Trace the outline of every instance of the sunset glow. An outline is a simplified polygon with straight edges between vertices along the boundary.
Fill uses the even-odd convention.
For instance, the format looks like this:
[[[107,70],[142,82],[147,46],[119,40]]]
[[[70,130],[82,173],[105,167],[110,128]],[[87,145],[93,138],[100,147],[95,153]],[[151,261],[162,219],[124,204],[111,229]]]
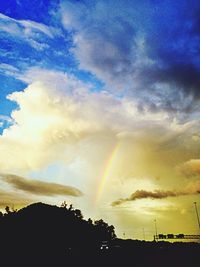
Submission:
[[[116,234],[121,237],[143,239],[143,227],[146,240],[152,240],[155,231],[154,220],[156,219],[159,233],[173,233],[198,234],[199,230],[194,203],[195,201],[200,214],[200,57],[199,50],[200,32],[199,1],[160,1],[86,0],[82,1],[62,0],[39,0],[29,4],[25,0],[19,1],[0,1],[0,80],[0,207],[3,211],[7,205],[18,209],[34,202],[42,202],[59,206],[64,201],[82,210],[86,218],[103,219],[115,226]]]

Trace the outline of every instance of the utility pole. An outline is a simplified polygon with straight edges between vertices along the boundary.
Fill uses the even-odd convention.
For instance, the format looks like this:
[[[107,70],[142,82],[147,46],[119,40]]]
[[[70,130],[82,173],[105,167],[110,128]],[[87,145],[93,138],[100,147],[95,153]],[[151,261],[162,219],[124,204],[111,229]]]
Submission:
[[[197,204],[198,203],[194,202],[195,209],[198,223],[199,228],[200,230],[200,221],[197,207]]]

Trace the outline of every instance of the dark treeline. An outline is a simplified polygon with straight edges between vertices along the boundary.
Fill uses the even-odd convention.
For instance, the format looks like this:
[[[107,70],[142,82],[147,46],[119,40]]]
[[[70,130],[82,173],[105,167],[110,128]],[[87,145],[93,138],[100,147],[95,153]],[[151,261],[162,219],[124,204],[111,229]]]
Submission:
[[[37,266],[41,267],[52,266],[109,266],[130,266],[148,266],[146,267],[155,266],[199,266],[199,259],[200,245],[197,243],[180,243],[158,242],[149,242],[134,240],[123,240],[116,238],[114,227],[101,220],[92,221],[91,219],[85,220],[80,210],[74,209],[72,205],[67,205],[64,202],[61,207],[53,206],[41,203],[36,203],[16,211],[11,211],[8,206],[5,213],[0,213],[0,240],[1,266]],[[102,241],[107,241],[108,249],[104,250],[100,249]]]

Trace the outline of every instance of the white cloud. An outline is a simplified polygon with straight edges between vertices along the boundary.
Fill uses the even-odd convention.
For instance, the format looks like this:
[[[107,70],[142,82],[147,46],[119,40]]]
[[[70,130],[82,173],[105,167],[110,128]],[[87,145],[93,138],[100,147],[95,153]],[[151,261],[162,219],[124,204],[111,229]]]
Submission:
[[[19,92],[15,92],[8,96],[11,101],[15,101],[18,105],[18,109],[13,111],[11,115],[13,123],[10,127],[4,130],[0,140],[1,148],[3,152],[0,161],[0,167],[8,171],[15,169],[29,169],[39,168],[57,158],[62,157],[67,158],[72,151],[71,145],[91,136],[100,135],[111,135],[115,136],[121,132],[128,131],[132,131],[138,128],[140,123],[137,118],[138,114],[137,110],[131,102],[126,99],[117,99],[108,93],[104,92],[91,93],[89,86],[82,83],[74,78],[62,73],[33,68],[28,71],[19,78],[31,84],[23,91]],[[161,114],[159,120],[163,122],[163,115]],[[144,116],[143,120],[149,119]],[[68,151],[68,148],[70,152],[60,152],[63,151]]]

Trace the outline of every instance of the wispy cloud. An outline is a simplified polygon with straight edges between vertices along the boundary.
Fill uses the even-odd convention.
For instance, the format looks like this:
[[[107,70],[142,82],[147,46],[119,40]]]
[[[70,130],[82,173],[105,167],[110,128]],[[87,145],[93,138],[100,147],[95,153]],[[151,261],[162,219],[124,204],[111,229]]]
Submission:
[[[11,76],[11,77],[18,78],[20,75],[20,70],[16,67],[13,66],[9,64],[3,63],[1,63],[0,66],[0,73],[4,75]]]
[[[44,24],[28,20],[19,20],[12,18],[0,13],[0,31],[5,33],[9,35],[11,37],[19,38],[22,42],[26,42],[27,43],[36,50],[41,51],[46,49],[50,46],[45,42],[45,38],[49,38],[52,39],[56,36],[60,35],[61,33],[59,30],[53,27],[45,25]]]
[[[134,201],[136,200],[149,198],[152,199],[163,199],[169,197],[176,197],[190,195],[196,195],[200,194],[200,183],[199,181],[196,183],[192,183],[187,186],[184,190],[172,190],[174,191],[166,190],[157,190],[153,191],[139,190],[135,191],[130,197],[126,198],[122,198],[115,201],[110,205],[115,206],[117,206],[130,201]]]
[[[13,121],[11,117],[5,115],[1,115],[0,113],[0,127],[8,127],[12,125]]]
[[[11,117],[4,115],[0,115],[0,119],[1,121],[5,121],[9,123],[12,123],[13,121]]]
[[[76,188],[70,186],[62,185],[60,184],[47,182],[36,180],[27,179],[23,177],[11,174],[0,174],[0,175],[5,182],[11,185],[15,188],[25,192],[37,195],[48,196],[56,196],[63,195],[74,196],[79,197],[77,196],[82,196],[83,194],[81,191]]]
[[[53,28],[47,26],[41,23],[36,22],[28,20],[18,20],[5,15],[0,13],[0,17],[1,31],[4,31],[15,35],[19,35],[23,32],[25,36],[29,36],[32,34],[34,34],[34,31],[37,31],[42,33],[46,35],[51,38],[53,38],[55,34],[59,33]]]

